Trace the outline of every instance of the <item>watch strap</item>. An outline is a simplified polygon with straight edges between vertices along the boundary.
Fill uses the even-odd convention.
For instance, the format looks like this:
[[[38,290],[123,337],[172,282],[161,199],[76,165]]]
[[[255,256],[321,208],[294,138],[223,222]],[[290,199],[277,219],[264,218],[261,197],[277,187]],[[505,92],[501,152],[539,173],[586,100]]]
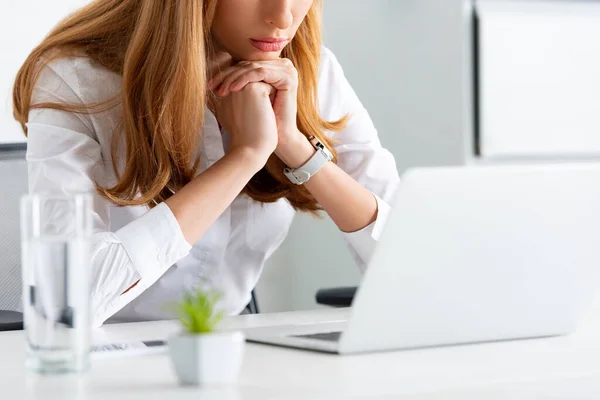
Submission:
[[[332,159],[332,155],[327,148],[317,141],[317,145],[313,144],[316,151],[307,162],[300,167],[295,169],[291,168],[285,168],[284,173],[292,182],[299,185],[305,183],[323,167],[326,163]]]
[[[301,169],[309,173],[311,176],[317,173],[330,159],[325,155],[321,149],[317,149],[315,153],[300,169]]]

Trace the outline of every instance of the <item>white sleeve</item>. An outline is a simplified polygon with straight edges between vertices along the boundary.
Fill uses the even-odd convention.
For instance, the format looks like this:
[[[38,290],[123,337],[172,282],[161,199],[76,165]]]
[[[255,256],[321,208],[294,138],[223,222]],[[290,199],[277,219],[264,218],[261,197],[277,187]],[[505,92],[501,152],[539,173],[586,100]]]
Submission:
[[[399,180],[399,176],[393,155],[382,146],[376,129],[367,111],[362,104],[344,74],[342,67],[329,49],[323,47],[321,60],[319,86],[319,98],[322,117],[330,121],[337,120],[348,114],[350,118],[344,130],[331,134],[337,142],[335,148],[338,154],[338,166],[351,176],[359,183],[374,194],[378,204],[378,213],[376,221],[359,231],[343,234],[360,269],[364,270],[369,261],[386,222]]]
[[[163,203],[114,233],[109,231],[109,212],[110,202],[96,193],[94,182],[105,183],[104,161],[90,115],[70,113],[52,109],[32,109],[29,114],[27,159],[29,175],[29,193],[52,191],[66,193],[78,191],[90,191],[93,195],[93,230],[91,260],[91,300],[93,325],[98,326],[155,282],[173,263],[187,255],[191,247],[186,241],[173,214],[167,205]],[[63,59],[54,61],[43,69],[35,87],[32,104],[47,101],[83,104],[78,85],[77,60]],[[133,289],[122,295],[130,286],[140,281]]]

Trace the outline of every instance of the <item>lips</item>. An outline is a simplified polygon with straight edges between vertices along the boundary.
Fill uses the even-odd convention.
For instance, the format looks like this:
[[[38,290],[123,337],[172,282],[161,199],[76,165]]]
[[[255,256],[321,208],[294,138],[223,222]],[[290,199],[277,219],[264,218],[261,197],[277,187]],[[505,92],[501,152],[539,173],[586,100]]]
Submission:
[[[263,38],[259,39],[250,39],[253,46],[259,50],[265,52],[277,52],[283,50],[288,43],[290,39],[272,38]]]

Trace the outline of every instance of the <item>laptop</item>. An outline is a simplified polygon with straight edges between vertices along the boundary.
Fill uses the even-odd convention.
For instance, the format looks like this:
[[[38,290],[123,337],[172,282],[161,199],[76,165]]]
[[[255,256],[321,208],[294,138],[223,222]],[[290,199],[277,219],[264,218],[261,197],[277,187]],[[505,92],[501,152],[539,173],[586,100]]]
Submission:
[[[600,164],[592,163],[425,168],[412,169],[403,175],[390,216],[355,297],[348,320],[319,324],[272,327],[246,331],[247,341],[341,354],[347,354],[563,335],[573,331],[584,313],[591,306],[599,282],[600,264]]]

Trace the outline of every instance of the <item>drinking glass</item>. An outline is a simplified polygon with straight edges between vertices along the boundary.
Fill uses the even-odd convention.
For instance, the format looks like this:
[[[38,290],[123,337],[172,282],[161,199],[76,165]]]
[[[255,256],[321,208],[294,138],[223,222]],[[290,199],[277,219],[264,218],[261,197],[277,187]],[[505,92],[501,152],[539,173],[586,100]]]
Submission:
[[[22,274],[23,282],[23,303],[24,325],[27,349],[26,363],[29,368],[40,373],[85,372],[89,367],[90,339],[89,279],[91,230],[91,195],[87,193],[60,194],[44,193],[24,196],[21,201]]]

